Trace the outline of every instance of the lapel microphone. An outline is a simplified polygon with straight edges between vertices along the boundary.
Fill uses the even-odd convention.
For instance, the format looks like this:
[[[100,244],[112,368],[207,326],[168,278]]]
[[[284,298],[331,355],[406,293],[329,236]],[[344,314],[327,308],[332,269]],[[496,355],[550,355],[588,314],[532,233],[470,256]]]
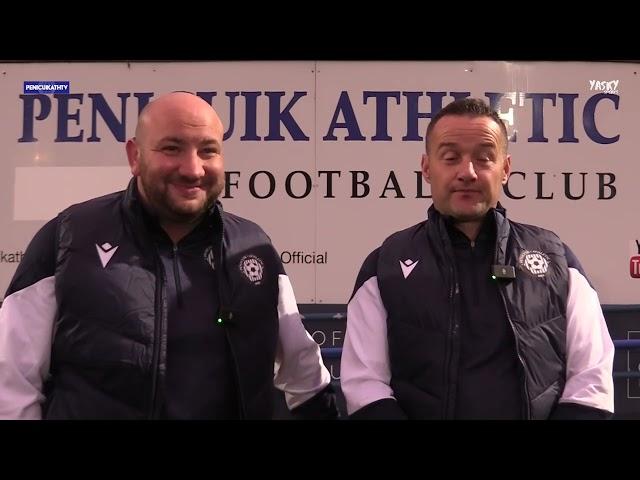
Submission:
[[[515,268],[510,265],[495,265],[495,264],[491,266],[491,277],[493,280],[510,281],[514,280],[516,277]]]
[[[222,326],[233,325],[235,321],[234,317],[233,312],[225,308],[221,308],[218,314],[217,320],[217,324]]]

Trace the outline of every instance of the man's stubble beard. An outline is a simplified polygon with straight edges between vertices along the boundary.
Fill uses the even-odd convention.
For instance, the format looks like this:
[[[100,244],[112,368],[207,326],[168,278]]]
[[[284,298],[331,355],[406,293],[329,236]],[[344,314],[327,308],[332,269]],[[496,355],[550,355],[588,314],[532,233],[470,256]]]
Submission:
[[[162,190],[158,189],[152,184],[146,182],[144,172],[141,172],[140,181],[147,197],[148,207],[152,210],[153,214],[164,220],[174,223],[193,223],[203,216],[215,203],[223,192],[225,184],[223,175],[210,190],[206,192],[206,197],[201,207],[194,211],[189,208],[183,208],[172,200],[169,191],[169,184],[165,184],[167,188]]]

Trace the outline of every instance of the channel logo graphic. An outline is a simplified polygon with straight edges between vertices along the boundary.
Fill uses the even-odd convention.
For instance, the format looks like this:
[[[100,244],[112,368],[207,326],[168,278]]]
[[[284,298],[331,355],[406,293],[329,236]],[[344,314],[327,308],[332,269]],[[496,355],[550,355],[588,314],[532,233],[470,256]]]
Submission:
[[[633,246],[631,247],[632,253],[630,260],[630,276],[633,278],[640,278],[640,241],[636,239],[635,244],[637,252],[637,255],[634,255],[634,251]]]
[[[70,85],[70,81],[24,81],[24,94],[69,94]]]
[[[619,79],[613,80],[608,81],[604,80],[589,80],[590,90],[593,91],[600,91],[606,94],[619,94],[618,88],[620,81]]]

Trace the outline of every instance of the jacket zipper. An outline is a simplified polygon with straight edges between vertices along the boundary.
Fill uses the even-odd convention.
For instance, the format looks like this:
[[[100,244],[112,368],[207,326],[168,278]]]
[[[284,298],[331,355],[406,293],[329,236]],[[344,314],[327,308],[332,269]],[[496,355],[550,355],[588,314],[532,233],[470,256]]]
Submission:
[[[476,278],[476,273],[478,269],[477,263],[477,259],[475,247],[476,244],[475,241],[471,241],[470,243],[471,263],[470,261],[472,276],[472,278]],[[477,307],[480,302],[478,295],[478,289],[473,288],[473,304]]]
[[[502,286],[498,284],[498,290],[500,295],[510,328],[511,328],[514,338],[517,356],[523,371],[522,385],[524,394],[525,418],[530,420],[531,412],[530,414],[529,396],[526,378],[526,367],[523,359],[521,353],[519,340],[511,317],[508,309],[505,295]],[[496,246],[495,250],[494,261],[498,264],[498,234],[496,237]]]
[[[220,226],[220,234],[219,239],[220,243],[217,249],[218,253],[217,267],[218,285],[218,292],[220,307],[220,311],[219,315],[226,315],[229,317],[223,320],[223,328],[225,328],[225,335],[229,348],[233,365],[234,381],[236,388],[238,398],[240,419],[247,419],[246,408],[242,388],[241,388],[239,367],[236,354],[230,334],[228,329],[233,327],[235,321],[232,311],[226,309],[227,300],[230,302],[231,300],[227,298],[224,280],[223,242],[224,234],[224,226],[221,214],[218,211]]]
[[[231,341],[228,329],[234,327],[225,327],[226,336],[234,367],[235,379],[234,377],[238,397],[240,418],[245,419],[247,418],[244,399],[240,383],[240,374],[237,359],[233,345]],[[233,320],[232,317],[233,313],[229,312],[230,319]]]
[[[164,290],[164,284],[166,280],[166,275],[161,261],[156,250],[156,261],[159,268],[160,278],[156,283],[156,304],[154,324],[154,341],[152,367],[152,378],[151,401],[151,406],[148,418],[153,419],[157,417],[157,387],[159,372],[159,360],[161,347],[160,342],[164,320],[164,298],[163,294]]]
[[[452,279],[449,294],[449,301],[450,311],[448,335],[449,351],[446,372],[446,388],[445,407],[444,418],[453,418],[452,410],[455,405],[452,398],[452,392],[453,386],[456,380],[453,378],[453,370],[455,347],[455,335],[457,334],[458,326],[456,319],[456,302],[455,295],[459,295],[459,286],[455,272],[455,267],[451,267],[450,274]]]
[[[516,351],[517,356],[523,370],[523,388],[525,397],[524,401],[525,407],[525,415],[526,419],[530,419],[530,414],[529,395],[526,380],[526,368],[522,357],[520,353],[520,349],[519,342],[512,320],[507,307],[506,299],[503,292],[501,287],[499,285],[498,288],[503,304],[507,317],[508,321],[513,333],[515,341]]]
[[[173,270],[176,287],[177,301],[178,306],[181,307],[183,306],[183,298],[181,288],[181,284],[179,272],[177,256],[178,254],[178,247],[174,243],[173,248]]]

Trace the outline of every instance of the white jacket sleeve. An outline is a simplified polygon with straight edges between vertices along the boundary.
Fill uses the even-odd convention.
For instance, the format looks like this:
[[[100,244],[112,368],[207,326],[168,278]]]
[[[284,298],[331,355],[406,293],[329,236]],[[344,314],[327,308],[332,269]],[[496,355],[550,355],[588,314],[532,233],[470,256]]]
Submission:
[[[612,375],[615,348],[608,331],[597,294],[578,270],[570,267],[569,290],[567,305],[567,331],[566,340],[567,360],[566,383],[559,403],[573,403],[608,411],[614,412],[614,388]]]
[[[35,283],[11,294],[5,298],[0,309],[0,419],[41,419],[41,404],[44,399],[42,392],[43,381],[49,370],[53,329],[56,312],[53,277],[46,277]]]
[[[313,397],[327,386],[331,382],[330,374],[322,361],[320,347],[313,339],[303,326],[292,287],[288,275],[280,274],[278,279],[279,289],[278,311],[279,319],[279,336],[275,366],[274,385],[285,393],[285,399],[289,409],[293,409]]]
[[[357,290],[348,304],[347,317],[347,326],[341,362],[341,386],[346,401],[347,409],[349,415],[374,402],[383,399],[395,399],[390,384],[391,375],[387,339],[387,313],[381,298],[377,281],[377,277],[373,276],[364,282]]]

